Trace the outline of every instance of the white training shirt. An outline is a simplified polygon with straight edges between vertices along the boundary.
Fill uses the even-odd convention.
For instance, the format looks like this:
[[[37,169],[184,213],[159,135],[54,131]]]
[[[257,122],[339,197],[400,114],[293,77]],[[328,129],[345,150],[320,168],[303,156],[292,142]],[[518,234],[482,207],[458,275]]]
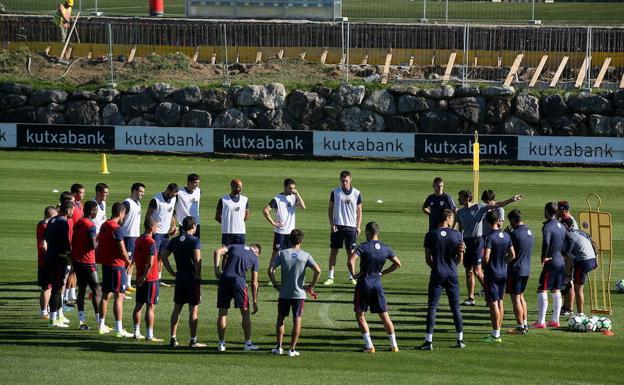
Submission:
[[[229,194],[222,197],[220,201],[221,213],[221,226],[222,234],[246,234],[245,217],[246,210],[248,209],[248,198],[241,195],[232,198]]]
[[[158,222],[156,233],[159,234],[168,234],[171,226],[171,222],[173,215],[174,208],[176,204],[176,197],[172,197],[169,202],[166,201],[162,193],[162,192],[155,195],[153,199],[156,201],[157,207],[153,212],[152,217]]]
[[[195,219],[197,224],[200,224],[199,208],[200,200],[200,188],[196,188],[193,192],[188,192],[186,188],[183,188],[178,191],[176,207],[176,216],[177,222],[181,225],[183,221],[187,216],[191,216]]]
[[[121,226],[122,232],[124,237],[133,237],[138,238],[141,234],[141,205],[140,201],[136,201],[129,197],[123,201],[123,202],[127,209],[125,216],[124,221]]]
[[[333,225],[356,227],[357,225],[357,208],[358,204],[361,204],[361,196],[360,191],[352,187],[349,194],[345,194],[345,193],[340,186],[333,190],[330,198],[334,202],[333,209]]]
[[[276,212],[276,222],[281,222],[284,226],[274,228],[274,232],[280,234],[290,234],[295,227],[295,223],[296,207],[299,202],[295,194],[285,195],[283,193],[279,193],[270,201],[269,206]]]
[[[101,201],[103,202],[99,203],[94,199],[93,199],[97,204],[97,212],[96,216],[93,220],[94,223],[96,228],[96,232],[99,233],[101,225],[107,220],[106,213],[106,201]]]

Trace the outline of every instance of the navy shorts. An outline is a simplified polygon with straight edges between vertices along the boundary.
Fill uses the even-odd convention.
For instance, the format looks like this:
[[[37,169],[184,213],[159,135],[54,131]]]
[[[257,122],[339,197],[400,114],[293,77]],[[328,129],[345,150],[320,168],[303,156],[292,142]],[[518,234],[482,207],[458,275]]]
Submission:
[[[39,266],[38,269],[37,278],[38,286],[42,288],[44,290],[49,289],[53,286],[52,285],[49,279],[49,275],[46,270],[45,265],[43,266]]]
[[[64,284],[67,271],[66,260],[64,259],[56,258],[50,261],[46,261],[45,268],[45,282],[52,288],[61,288]]]
[[[201,304],[201,282],[193,277],[182,277],[178,275],[176,277],[174,295],[174,303],[179,305],[188,304],[193,306]]]
[[[563,289],[564,279],[565,274],[564,272],[565,268],[563,263],[555,264],[553,265],[552,261],[544,265],[541,273],[539,278],[538,291],[555,290],[559,290]]]
[[[148,281],[144,282],[141,286],[137,287],[136,294],[136,303],[141,304],[157,304],[159,297],[159,280],[155,280],[153,281]]]
[[[121,294],[125,293],[126,273],[126,268],[122,266],[112,266],[102,265],[102,290],[103,294],[113,293],[116,294],[121,293]]]
[[[507,286],[506,290],[507,294],[515,295],[519,295],[525,292],[528,280],[528,276],[519,276],[512,274],[508,274],[507,281]]]
[[[73,269],[76,275],[77,281],[77,286],[88,286],[93,289],[100,286],[100,285],[97,273],[97,269],[95,264],[86,264],[78,262],[73,262]]]
[[[587,278],[587,274],[596,269],[597,267],[597,261],[595,258],[589,260],[575,261],[574,266],[574,285],[584,285]]]
[[[138,238],[134,237],[124,237],[124,243],[126,250],[127,251],[131,261],[134,261],[134,252],[136,240]]]
[[[160,234],[154,233],[153,238],[155,242],[156,249],[158,253],[158,256],[162,256],[165,252],[170,240],[169,238],[169,234]]]
[[[275,253],[286,249],[290,247],[290,242],[289,240],[290,234],[284,234],[274,233],[273,244],[273,248]]]
[[[476,237],[472,238],[465,238],[464,241],[466,247],[463,259],[463,264],[465,268],[469,268],[480,265],[482,264],[482,260],[484,248],[484,241],[483,237]]]
[[[507,281],[507,277],[499,278],[494,277],[484,276],[484,285],[485,297],[488,302],[493,301],[503,300]]]
[[[245,234],[222,234],[221,243],[226,246],[228,245],[237,244],[245,244]]]
[[[221,277],[219,281],[217,297],[217,308],[230,308],[231,300],[234,299],[234,308],[241,308],[245,310],[249,309],[249,300],[247,287],[244,280],[225,277]]]
[[[356,245],[357,236],[355,227],[343,226],[337,226],[337,231],[330,234],[330,249],[340,249],[344,247],[349,251],[354,249]]]
[[[365,312],[369,310],[370,307],[370,313],[382,313],[387,312],[387,305],[383,288],[379,279],[371,281],[361,278],[360,278],[356,285],[354,296],[354,312]]]
[[[288,317],[292,309],[293,318],[302,317],[304,309],[305,299],[288,299],[278,298],[278,314],[284,317]]]

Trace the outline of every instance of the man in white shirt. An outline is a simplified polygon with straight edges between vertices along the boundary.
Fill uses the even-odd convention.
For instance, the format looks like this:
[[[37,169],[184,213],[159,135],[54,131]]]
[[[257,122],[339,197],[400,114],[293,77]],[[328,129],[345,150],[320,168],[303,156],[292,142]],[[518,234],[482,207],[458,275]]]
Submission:
[[[360,232],[362,219],[362,203],[360,191],[351,186],[351,173],[348,171],[341,171],[340,178],[341,185],[331,191],[328,207],[328,217],[331,231],[330,240],[330,249],[328,278],[323,285],[334,285],[334,272],[338,250],[344,247],[348,258],[355,246],[357,238]],[[354,285],[358,282],[349,274],[348,281]]]
[[[103,223],[107,220],[106,213],[106,200],[109,194],[109,186],[104,183],[98,183],[95,187],[96,194],[94,200],[97,204],[97,214],[93,221],[96,227],[97,233],[99,233],[100,228]]]
[[[248,197],[241,195],[243,184],[241,180],[234,178],[231,182],[231,192],[220,199],[216,209],[215,220],[221,224],[222,237],[221,242],[224,246],[235,244],[245,244],[246,227],[245,224],[249,217],[249,212]]]
[[[168,245],[170,236],[176,235],[177,229],[175,215],[176,200],[179,189],[178,184],[171,183],[167,186],[166,190],[155,195],[150,201],[145,218],[144,225],[146,228],[149,224],[148,218],[153,218],[157,224],[157,229],[153,236],[156,243],[156,248],[159,256],[164,255],[166,249]],[[161,280],[162,276],[162,262],[159,258],[159,278],[161,286],[166,287],[170,286]]]
[[[188,216],[192,216],[196,222],[196,230],[194,234],[195,237],[200,238],[200,216],[199,212],[200,198],[200,190],[199,186],[200,182],[200,178],[198,174],[192,173],[187,176],[187,186],[178,191],[177,200],[175,210],[178,224],[181,226],[184,219]]]
[[[132,292],[136,291],[131,285],[132,274],[134,269],[134,255],[135,241],[141,234],[141,205],[140,201],[143,197],[145,192],[145,184],[138,182],[131,185],[131,193],[129,197],[122,202],[126,209],[125,219],[121,226],[124,239],[124,243],[131,262],[127,268],[126,277],[127,281],[125,283],[126,287],[126,291]]]

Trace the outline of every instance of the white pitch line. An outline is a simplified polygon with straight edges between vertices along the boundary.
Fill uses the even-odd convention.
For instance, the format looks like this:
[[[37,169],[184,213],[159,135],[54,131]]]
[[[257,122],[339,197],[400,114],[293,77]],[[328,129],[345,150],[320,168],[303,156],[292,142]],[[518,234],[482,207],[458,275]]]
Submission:
[[[327,302],[322,303],[319,308],[319,316],[321,320],[325,326],[331,328],[335,328],[335,324],[331,318],[330,318],[328,313],[330,305],[329,301],[332,301],[336,299],[336,295],[332,294],[327,298]]]

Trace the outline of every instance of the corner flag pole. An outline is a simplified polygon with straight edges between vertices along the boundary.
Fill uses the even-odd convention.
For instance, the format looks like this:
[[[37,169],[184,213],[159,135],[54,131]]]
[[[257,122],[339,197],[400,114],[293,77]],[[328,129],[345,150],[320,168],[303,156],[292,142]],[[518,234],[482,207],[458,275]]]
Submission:
[[[478,140],[478,133],[475,129],[473,148],[473,195],[478,197],[479,183],[479,173],[480,151],[480,146]]]

